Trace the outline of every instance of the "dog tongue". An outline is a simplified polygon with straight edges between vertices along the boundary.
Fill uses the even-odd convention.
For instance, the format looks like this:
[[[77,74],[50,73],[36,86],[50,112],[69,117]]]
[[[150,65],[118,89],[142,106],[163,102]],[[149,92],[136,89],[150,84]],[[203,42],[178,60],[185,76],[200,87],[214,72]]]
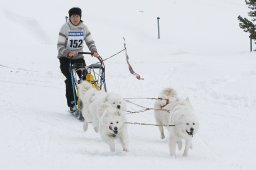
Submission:
[[[190,131],[190,132],[186,130],[186,132],[187,132],[189,136],[190,134],[193,138],[193,131]]]

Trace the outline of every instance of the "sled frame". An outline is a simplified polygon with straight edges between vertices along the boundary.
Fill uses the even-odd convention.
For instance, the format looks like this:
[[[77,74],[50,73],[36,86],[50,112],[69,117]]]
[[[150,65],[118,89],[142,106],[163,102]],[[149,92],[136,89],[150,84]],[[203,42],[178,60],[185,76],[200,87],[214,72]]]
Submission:
[[[72,114],[77,117],[78,117],[79,120],[83,119],[82,116],[81,108],[81,104],[80,97],[78,91],[78,87],[77,85],[86,79],[86,74],[92,74],[94,81],[89,83],[93,84],[92,83],[98,87],[98,90],[105,90],[103,91],[107,92],[107,90],[105,78],[105,66],[101,57],[96,57],[98,60],[98,62],[91,64],[87,66],[79,64],[72,64],[70,61],[70,71],[72,86],[73,96],[74,102],[75,100],[76,113]],[[79,54],[88,54],[92,55],[92,53],[88,52],[79,52]],[[78,76],[77,71],[79,71],[79,69],[82,73],[81,77]],[[76,99],[77,97],[77,101]]]

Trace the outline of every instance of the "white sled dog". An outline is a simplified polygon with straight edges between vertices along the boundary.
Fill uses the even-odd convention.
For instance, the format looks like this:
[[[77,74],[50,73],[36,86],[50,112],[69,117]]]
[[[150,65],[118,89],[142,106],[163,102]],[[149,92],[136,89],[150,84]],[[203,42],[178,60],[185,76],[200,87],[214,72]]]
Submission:
[[[126,104],[122,97],[119,95],[112,93],[106,93],[102,91],[97,93],[96,94],[92,102],[89,106],[89,112],[92,117],[92,121],[95,132],[98,132],[99,128],[99,119],[102,115],[105,110],[104,104],[109,103],[113,108],[123,111],[122,114],[125,110],[126,112]]]
[[[155,119],[157,124],[160,125],[159,128],[161,136],[161,139],[164,139],[165,137],[164,130],[164,126],[162,125],[166,125],[169,123],[170,115],[170,114],[166,108],[167,104],[169,109],[170,106],[174,106],[175,103],[179,100],[178,98],[175,90],[170,88],[165,88],[160,94],[154,105],[155,112]]]
[[[109,145],[110,149],[111,152],[115,152],[115,140],[118,139],[122,145],[123,151],[128,151],[128,139],[127,128],[126,123],[125,125],[126,120],[125,116],[122,110],[118,109],[115,108],[108,103],[106,103],[102,105],[102,107],[104,111],[103,113],[99,119],[99,132],[101,136],[102,139]]]
[[[169,133],[169,151],[171,156],[176,156],[176,146],[178,143],[178,147],[181,151],[182,147],[182,141],[185,145],[183,156],[187,156],[189,148],[193,146],[191,144],[193,136],[197,133],[199,126],[198,120],[194,112],[191,104],[188,98],[184,100],[178,98],[175,90],[171,88],[166,88],[161,92],[159,97],[160,99],[156,101],[154,106],[155,110],[155,114],[156,122],[163,126],[159,126],[162,140],[165,137],[163,127],[165,125],[175,125],[173,126],[167,126]]]

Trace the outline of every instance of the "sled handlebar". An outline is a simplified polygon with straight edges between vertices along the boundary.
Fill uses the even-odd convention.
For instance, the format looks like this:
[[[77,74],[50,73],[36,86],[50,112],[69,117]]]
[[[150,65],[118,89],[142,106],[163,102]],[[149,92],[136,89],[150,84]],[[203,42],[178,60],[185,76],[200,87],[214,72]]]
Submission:
[[[88,54],[93,55],[93,52],[78,52],[78,54]],[[96,57],[99,61],[102,65],[103,63],[103,59],[99,56],[97,57]]]
[[[78,52],[78,54],[88,54],[93,55],[93,53],[91,52]]]
[[[102,65],[104,65],[103,60],[101,57],[102,56],[97,56],[99,57],[96,57]],[[88,54],[93,55],[93,52],[78,52],[78,54]]]

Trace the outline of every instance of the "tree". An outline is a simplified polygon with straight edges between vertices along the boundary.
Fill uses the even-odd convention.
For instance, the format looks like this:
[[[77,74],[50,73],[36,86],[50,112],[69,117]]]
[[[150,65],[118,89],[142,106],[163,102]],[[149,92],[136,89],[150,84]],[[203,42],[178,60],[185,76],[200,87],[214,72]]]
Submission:
[[[239,25],[241,29],[245,30],[244,31],[249,33],[250,35],[249,34],[250,39],[255,41],[256,39],[256,25],[252,22],[256,21],[256,0],[245,0],[246,5],[248,5],[248,7],[251,11],[248,12],[249,17],[253,18],[252,19],[251,21],[246,18],[241,17],[239,14],[238,19],[240,21]]]

